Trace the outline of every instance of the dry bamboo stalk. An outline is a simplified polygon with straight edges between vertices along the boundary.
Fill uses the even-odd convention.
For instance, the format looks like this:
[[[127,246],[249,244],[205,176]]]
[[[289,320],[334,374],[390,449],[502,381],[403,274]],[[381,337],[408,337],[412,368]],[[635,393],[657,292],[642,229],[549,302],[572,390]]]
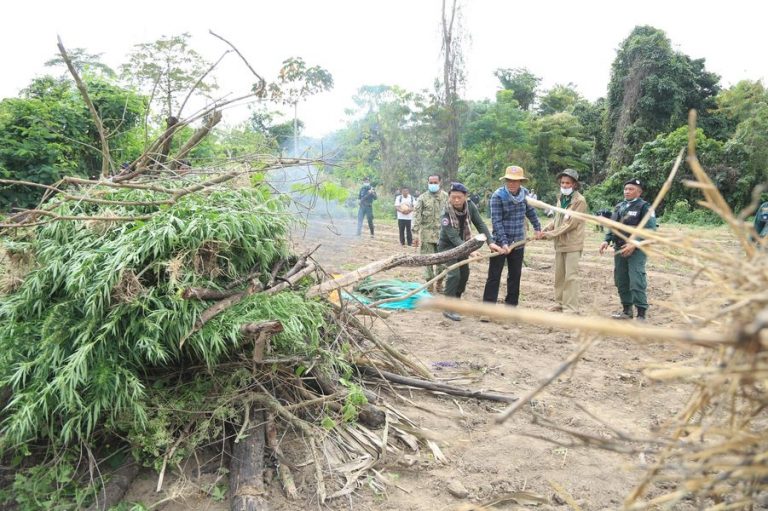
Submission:
[[[466,314],[487,316],[493,318],[519,321],[540,326],[580,330],[596,334],[621,337],[628,337],[636,340],[677,342],[686,346],[697,346],[712,347],[736,344],[736,340],[727,334],[713,331],[695,331],[645,326],[641,327],[632,323],[590,316],[580,316],[509,307],[492,304],[482,304],[441,297],[437,297],[420,303],[422,307],[435,310],[446,310]]]

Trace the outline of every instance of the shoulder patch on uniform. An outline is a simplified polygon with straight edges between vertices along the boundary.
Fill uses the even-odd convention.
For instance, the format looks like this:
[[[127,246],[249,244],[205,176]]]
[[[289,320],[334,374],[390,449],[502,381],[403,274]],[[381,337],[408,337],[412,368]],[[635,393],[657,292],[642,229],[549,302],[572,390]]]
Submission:
[[[443,218],[442,221],[442,225],[447,227],[448,226],[450,225],[450,220],[447,218]]]

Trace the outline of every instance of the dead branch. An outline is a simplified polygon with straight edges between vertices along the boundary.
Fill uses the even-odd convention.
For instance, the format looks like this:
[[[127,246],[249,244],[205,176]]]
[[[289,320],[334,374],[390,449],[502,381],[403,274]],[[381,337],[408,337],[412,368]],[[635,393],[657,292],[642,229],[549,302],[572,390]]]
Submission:
[[[361,365],[356,365],[357,369],[365,376],[384,379],[390,382],[456,396],[509,403],[517,401],[519,398],[513,396],[477,390],[464,389],[450,385],[438,382],[421,380],[400,375],[379,369]]]
[[[222,120],[223,116],[221,110],[215,110],[211,116],[206,119],[202,126],[195,131],[174,157],[170,167],[172,170],[176,170],[178,166],[178,162],[186,157],[190,151],[202,141],[218,123]]]
[[[354,271],[335,279],[324,282],[309,289],[306,296],[313,296],[322,295],[334,290],[340,289],[354,283],[358,282],[371,275],[400,266],[414,267],[440,264],[466,257],[479,248],[487,241],[484,234],[478,234],[458,247],[444,252],[426,255],[414,255],[406,254],[396,255],[389,258],[371,263]]]
[[[307,259],[320,247],[319,243],[317,246],[301,255],[298,260],[290,270],[283,275],[282,279],[288,279],[291,277],[306,265]]]
[[[642,327],[630,323],[597,317],[568,315],[543,311],[498,306],[494,304],[480,304],[442,297],[438,297],[420,302],[424,308],[436,310],[448,310],[465,314],[483,316],[504,320],[513,320],[545,327],[582,331],[609,336],[623,337],[648,342],[665,341],[676,342],[686,346],[718,347],[737,344],[738,331],[732,335],[709,330],[694,331],[646,326]]]
[[[109,175],[110,167],[110,151],[102,121],[96,109],[89,96],[86,85],[82,81],[72,63],[67,53],[60,36],[57,36],[59,51],[67,67],[74,79],[83,99],[88,107],[98,131],[102,148],[102,169],[101,174],[105,177]]]
[[[594,336],[584,342],[580,348],[574,352],[548,377],[538,386],[529,392],[521,399],[506,409],[499,415],[495,419],[495,423],[500,424],[504,422],[525,404],[529,402],[539,393],[576,362],[578,361],[585,352],[597,342],[598,338]]]
[[[183,101],[180,106],[176,117],[180,119],[184,108],[194,92],[200,85],[205,78],[207,76],[211,73],[226,56],[226,55],[230,53],[230,50],[228,50],[223,53],[219,59],[208,68],[190,89],[188,93]]]
[[[291,500],[296,500],[299,496],[295,484],[293,476],[287,464],[283,462],[279,462],[277,468],[278,474],[287,498]],[[277,433],[274,414],[268,412],[266,424],[266,434],[267,444],[270,449],[278,459],[286,459],[277,440]]]
[[[253,94],[256,96],[260,96],[264,92],[266,85],[265,81],[253,68],[238,49],[230,42],[226,39],[210,30],[209,31],[210,34],[219,39],[231,47],[240,57],[252,73],[257,79],[257,84],[253,88]]]
[[[232,289],[226,290],[221,290],[206,288],[187,288],[182,291],[181,296],[184,299],[211,300],[222,300],[240,293],[241,291]]]

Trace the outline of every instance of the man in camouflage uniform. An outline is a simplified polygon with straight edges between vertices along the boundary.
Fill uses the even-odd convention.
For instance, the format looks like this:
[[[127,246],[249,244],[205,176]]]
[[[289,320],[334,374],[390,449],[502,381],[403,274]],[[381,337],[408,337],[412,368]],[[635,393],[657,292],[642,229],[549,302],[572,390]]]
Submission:
[[[448,194],[440,188],[441,180],[439,175],[431,175],[428,179],[428,191],[420,195],[413,212],[412,230],[414,246],[419,247],[421,254],[430,254],[437,253],[441,224],[441,219],[448,201]],[[425,277],[428,282],[438,274],[444,270],[445,265],[438,265],[436,269],[431,266],[426,266]],[[442,292],[443,279],[439,279],[433,291]]]

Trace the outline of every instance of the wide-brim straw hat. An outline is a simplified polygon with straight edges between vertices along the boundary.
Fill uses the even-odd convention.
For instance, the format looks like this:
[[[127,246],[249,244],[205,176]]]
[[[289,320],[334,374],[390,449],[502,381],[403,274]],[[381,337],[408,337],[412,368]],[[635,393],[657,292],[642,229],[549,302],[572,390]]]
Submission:
[[[508,166],[505,171],[505,175],[498,179],[501,180],[515,180],[524,181],[529,179],[525,176],[525,172],[523,168],[518,166]]]

